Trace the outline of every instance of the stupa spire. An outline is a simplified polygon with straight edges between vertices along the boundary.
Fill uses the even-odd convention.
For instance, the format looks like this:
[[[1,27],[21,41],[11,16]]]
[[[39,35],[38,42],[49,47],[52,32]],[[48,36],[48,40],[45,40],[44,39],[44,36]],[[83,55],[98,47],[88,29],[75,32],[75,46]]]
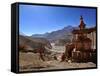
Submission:
[[[84,29],[85,28],[85,24],[83,20],[83,18],[84,17],[80,16],[80,23],[79,27],[80,29]]]

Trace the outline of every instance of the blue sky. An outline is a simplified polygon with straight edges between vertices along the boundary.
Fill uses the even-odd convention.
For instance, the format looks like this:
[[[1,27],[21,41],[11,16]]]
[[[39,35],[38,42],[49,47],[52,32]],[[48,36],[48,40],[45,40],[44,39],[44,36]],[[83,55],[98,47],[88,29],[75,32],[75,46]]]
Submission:
[[[19,26],[20,32],[21,32],[29,36],[33,34],[42,34],[48,32],[50,32],[61,29],[65,27],[70,25],[74,26],[78,26],[80,22],[80,15],[82,15],[84,19],[84,21],[88,27],[92,27],[96,25],[96,9],[82,8],[76,8],[70,7],[72,8],[66,7],[58,7],[48,6],[44,6],[28,5],[20,5],[19,18]]]

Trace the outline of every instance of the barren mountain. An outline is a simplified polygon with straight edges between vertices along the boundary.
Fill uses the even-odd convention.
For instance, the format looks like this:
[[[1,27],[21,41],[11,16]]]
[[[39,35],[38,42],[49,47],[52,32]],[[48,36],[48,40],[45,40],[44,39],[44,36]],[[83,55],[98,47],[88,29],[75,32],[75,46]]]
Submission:
[[[45,38],[52,42],[53,41],[61,39],[70,39],[72,37],[72,33],[71,33],[74,28],[75,30],[75,27],[69,26],[65,27],[64,28],[59,30],[58,30],[50,32],[52,33],[39,34],[33,34],[32,37],[40,37]]]

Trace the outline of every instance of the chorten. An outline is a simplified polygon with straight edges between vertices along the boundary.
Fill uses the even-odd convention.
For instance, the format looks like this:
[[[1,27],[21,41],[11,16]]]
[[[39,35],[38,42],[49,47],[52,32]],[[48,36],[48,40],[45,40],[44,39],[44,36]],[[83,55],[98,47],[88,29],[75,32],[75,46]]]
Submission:
[[[86,25],[83,20],[83,18],[84,17],[80,16],[80,22],[79,29],[77,29],[72,31],[73,35],[74,36],[76,36],[72,38],[74,38],[75,45],[77,50],[80,51],[84,51],[92,49],[91,48],[91,39],[87,37],[87,34],[91,33],[91,29],[87,29],[86,26]]]

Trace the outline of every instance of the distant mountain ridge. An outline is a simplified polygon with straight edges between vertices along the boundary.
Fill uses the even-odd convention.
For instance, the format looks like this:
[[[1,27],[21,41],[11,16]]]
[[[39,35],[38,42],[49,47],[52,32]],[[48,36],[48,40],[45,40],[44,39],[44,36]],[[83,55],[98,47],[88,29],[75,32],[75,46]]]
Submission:
[[[23,32],[19,32],[19,35],[24,36],[28,36],[23,33]]]
[[[39,34],[34,34],[30,37],[42,37],[47,39],[52,42],[53,41],[61,39],[70,39],[71,36],[72,38],[72,30],[76,28],[77,27],[67,26],[62,29],[55,31],[50,32],[52,33]]]

